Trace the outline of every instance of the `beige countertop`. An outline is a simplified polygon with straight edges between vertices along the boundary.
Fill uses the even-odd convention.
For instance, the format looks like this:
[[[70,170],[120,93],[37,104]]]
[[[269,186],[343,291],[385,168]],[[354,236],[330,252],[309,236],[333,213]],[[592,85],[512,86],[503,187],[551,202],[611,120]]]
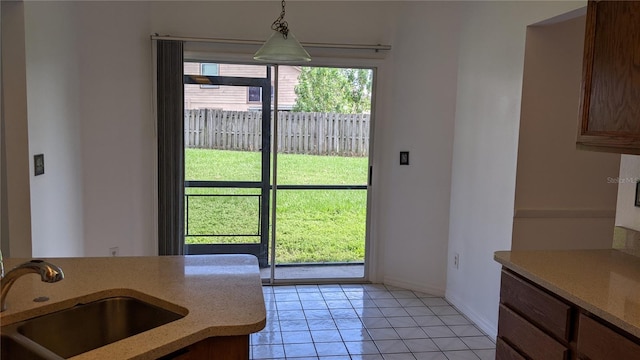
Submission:
[[[640,258],[615,250],[574,250],[572,251],[500,251],[495,253],[495,260],[511,270],[534,282],[586,310],[635,336],[640,338]]]
[[[266,314],[257,259],[249,255],[209,255],[203,256],[72,258],[44,259],[63,268],[65,280],[51,284],[41,282],[38,275],[30,274],[19,278],[10,290],[6,301],[7,311],[0,313],[0,324],[4,326],[36,316],[71,307],[77,304],[114,296],[131,296],[187,316],[178,320],[72,358],[76,360],[103,359],[154,359],[210,337],[244,335],[259,331],[266,325]],[[5,271],[9,270],[28,259],[5,259]],[[31,301],[40,296],[50,297],[49,301],[41,303]]]

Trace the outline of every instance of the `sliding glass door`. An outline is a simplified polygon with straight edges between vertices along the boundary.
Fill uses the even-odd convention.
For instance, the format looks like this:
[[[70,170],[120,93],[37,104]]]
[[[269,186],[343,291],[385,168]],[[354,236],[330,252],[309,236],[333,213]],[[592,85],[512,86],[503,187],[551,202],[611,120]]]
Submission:
[[[367,232],[367,210],[369,163],[369,146],[372,70],[319,67],[301,67],[279,66],[280,83],[295,72],[297,81],[293,98],[286,111],[280,111],[278,115],[277,138],[277,198],[276,206],[275,280],[327,279],[353,279],[365,277],[364,269]]]
[[[227,69],[227,76],[219,75],[220,64],[210,63],[186,63],[184,80],[185,108],[184,128],[185,162],[184,204],[185,220],[185,254],[217,254],[240,253],[252,254],[258,257],[261,267],[268,267],[270,172],[270,123],[271,92],[270,67],[257,67],[237,66]],[[265,77],[243,77],[238,75],[256,75],[263,72]],[[246,98],[251,100],[250,106],[241,106]]]
[[[373,69],[277,66],[278,80],[270,78],[275,66],[215,63],[207,61],[189,61],[184,63],[184,241],[186,254],[210,254],[243,253],[258,256],[264,281],[320,281],[330,279],[365,279],[368,197],[370,171],[369,158]],[[276,91],[278,112],[274,114]]]

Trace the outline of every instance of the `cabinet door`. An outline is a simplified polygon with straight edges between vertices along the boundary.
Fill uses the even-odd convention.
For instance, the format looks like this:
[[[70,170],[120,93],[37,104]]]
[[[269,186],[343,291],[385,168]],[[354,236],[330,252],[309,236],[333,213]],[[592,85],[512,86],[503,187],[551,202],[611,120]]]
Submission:
[[[503,271],[501,279],[501,287],[500,296],[501,302],[540,328],[545,330],[554,335],[565,342],[569,342],[571,306],[554,296],[550,295],[513,274],[509,272]]]
[[[640,358],[640,345],[636,340],[634,341],[624,336],[595,320],[580,313],[578,329],[577,350],[581,354],[592,360],[625,359],[636,359]]]
[[[568,349],[558,342],[505,306],[500,303],[499,311],[498,336],[508,342],[513,348],[526,355],[533,360],[566,360],[568,357]]]
[[[214,337],[206,339],[191,345],[182,350],[158,359],[159,360],[245,360],[249,360],[249,335],[237,336]]]
[[[526,360],[526,358],[519,354],[519,353],[500,338],[498,338],[496,344],[496,360]]]
[[[618,152],[640,153],[640,1],[595,1],[589,0],[588,7],[585,40],[585,49],[578,143],[583,145],[604,146]]]

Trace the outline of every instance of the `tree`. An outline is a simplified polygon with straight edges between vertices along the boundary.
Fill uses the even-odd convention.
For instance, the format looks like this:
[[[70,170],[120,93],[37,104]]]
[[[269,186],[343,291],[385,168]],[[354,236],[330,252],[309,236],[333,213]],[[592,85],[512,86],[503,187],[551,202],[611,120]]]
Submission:
[[[372,71],[367,69],[350,69],[315,67],[303,67],[295,91],[297,99],[292,111],[311,112],[360,113],[370,111],[372,80]]]
[[[342,69],[350,85],[350,90],[349,98],[352,108],[352,113],[357,113],[370,112],[372,89],[372,71],[368,69]]]

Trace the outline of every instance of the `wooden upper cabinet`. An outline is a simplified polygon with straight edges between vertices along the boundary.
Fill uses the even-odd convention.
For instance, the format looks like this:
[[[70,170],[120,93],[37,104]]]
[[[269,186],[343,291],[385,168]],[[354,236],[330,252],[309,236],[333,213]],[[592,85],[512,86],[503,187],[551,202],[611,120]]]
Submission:
[[[589,0],[587,12],[579,131],[577,141],[578,145],[597,150],[640,154],[640,1],[621,1]]]

